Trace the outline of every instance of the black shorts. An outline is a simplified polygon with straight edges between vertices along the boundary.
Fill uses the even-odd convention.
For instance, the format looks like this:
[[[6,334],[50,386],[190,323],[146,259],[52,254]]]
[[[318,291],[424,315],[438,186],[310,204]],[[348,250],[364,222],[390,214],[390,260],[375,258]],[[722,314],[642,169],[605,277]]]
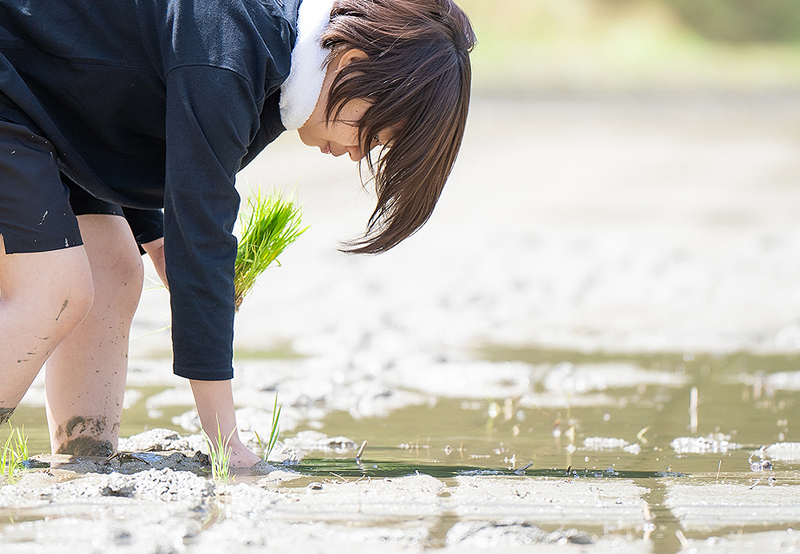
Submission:
[[[90,214],[123,215],[121,207],[95,198],[75,184],[59,171],[56,162],[56,153],[51,143],[22,125],[0,120],[0,229],[7,254],[49,251],[83,245],[76,216]]]

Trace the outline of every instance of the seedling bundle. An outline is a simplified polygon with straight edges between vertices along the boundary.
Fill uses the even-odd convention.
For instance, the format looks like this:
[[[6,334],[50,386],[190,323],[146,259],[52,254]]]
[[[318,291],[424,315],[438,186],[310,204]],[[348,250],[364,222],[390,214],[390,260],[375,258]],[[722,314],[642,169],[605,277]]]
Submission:
[[[248,199],[249,213],[241,215],[241,232],[235,265],[235,305],[238,310],[244,298],[254,286],[257,279],[274,261],[280,265],[277,260],[278,256],[304,232],[308,227],[301,228],[301,210],[291,201],[284,199],[279,192],[274,192],[268,196],[263,196],[260,190]]]

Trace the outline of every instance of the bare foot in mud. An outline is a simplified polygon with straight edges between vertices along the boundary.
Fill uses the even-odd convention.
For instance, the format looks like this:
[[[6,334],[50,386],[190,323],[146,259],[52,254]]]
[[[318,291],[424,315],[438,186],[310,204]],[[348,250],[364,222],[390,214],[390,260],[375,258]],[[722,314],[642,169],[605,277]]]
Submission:
[[[232,450],[231,461],[231,467],[235,469],[248,469],[261,460],[261,458],[245,447],[238,439],[236,442],[232,441],[230,446]]]

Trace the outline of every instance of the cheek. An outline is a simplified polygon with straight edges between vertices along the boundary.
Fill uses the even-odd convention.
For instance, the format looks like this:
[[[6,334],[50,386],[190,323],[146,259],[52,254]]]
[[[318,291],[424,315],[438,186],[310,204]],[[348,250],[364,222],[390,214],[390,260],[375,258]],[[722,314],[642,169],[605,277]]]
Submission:
[[[338,122],[338,123],[334,125],[335,129],[332,129],[335,142],[347,146],[354,146],[358,145],[358,131],[357,127]]]

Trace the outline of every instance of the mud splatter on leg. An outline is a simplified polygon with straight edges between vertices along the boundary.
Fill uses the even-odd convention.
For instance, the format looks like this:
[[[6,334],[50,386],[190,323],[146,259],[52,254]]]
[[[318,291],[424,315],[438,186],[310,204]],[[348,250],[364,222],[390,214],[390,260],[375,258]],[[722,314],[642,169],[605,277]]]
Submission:
[[[91,456],[106,457],[110,456],[114,453],[114,449],[110,441],[106,440],[101,440],[91,437],[80,436],[68,441],[60,446],[56,453],[77,456]]]
[[[14,412],[16,408],[0,408],[0,428],[10,419]]]
[[[94,418],[79,416],[74,416],[63,426],[59,426],[55,436],[60,437],[66,436],[67,440],[61,443],[56,452],[58,454],[64,454],[78,456],[110,456],[115,451],[111,441],[98,438],[105,432],[107,426],[105,417]]]
[[[63,313],[64,311],[67,307],[69,303],[69,299],[66,299],[62,305],[62,306],[57,317],[56,316],[55,321],[58,321],[60,317]]]

